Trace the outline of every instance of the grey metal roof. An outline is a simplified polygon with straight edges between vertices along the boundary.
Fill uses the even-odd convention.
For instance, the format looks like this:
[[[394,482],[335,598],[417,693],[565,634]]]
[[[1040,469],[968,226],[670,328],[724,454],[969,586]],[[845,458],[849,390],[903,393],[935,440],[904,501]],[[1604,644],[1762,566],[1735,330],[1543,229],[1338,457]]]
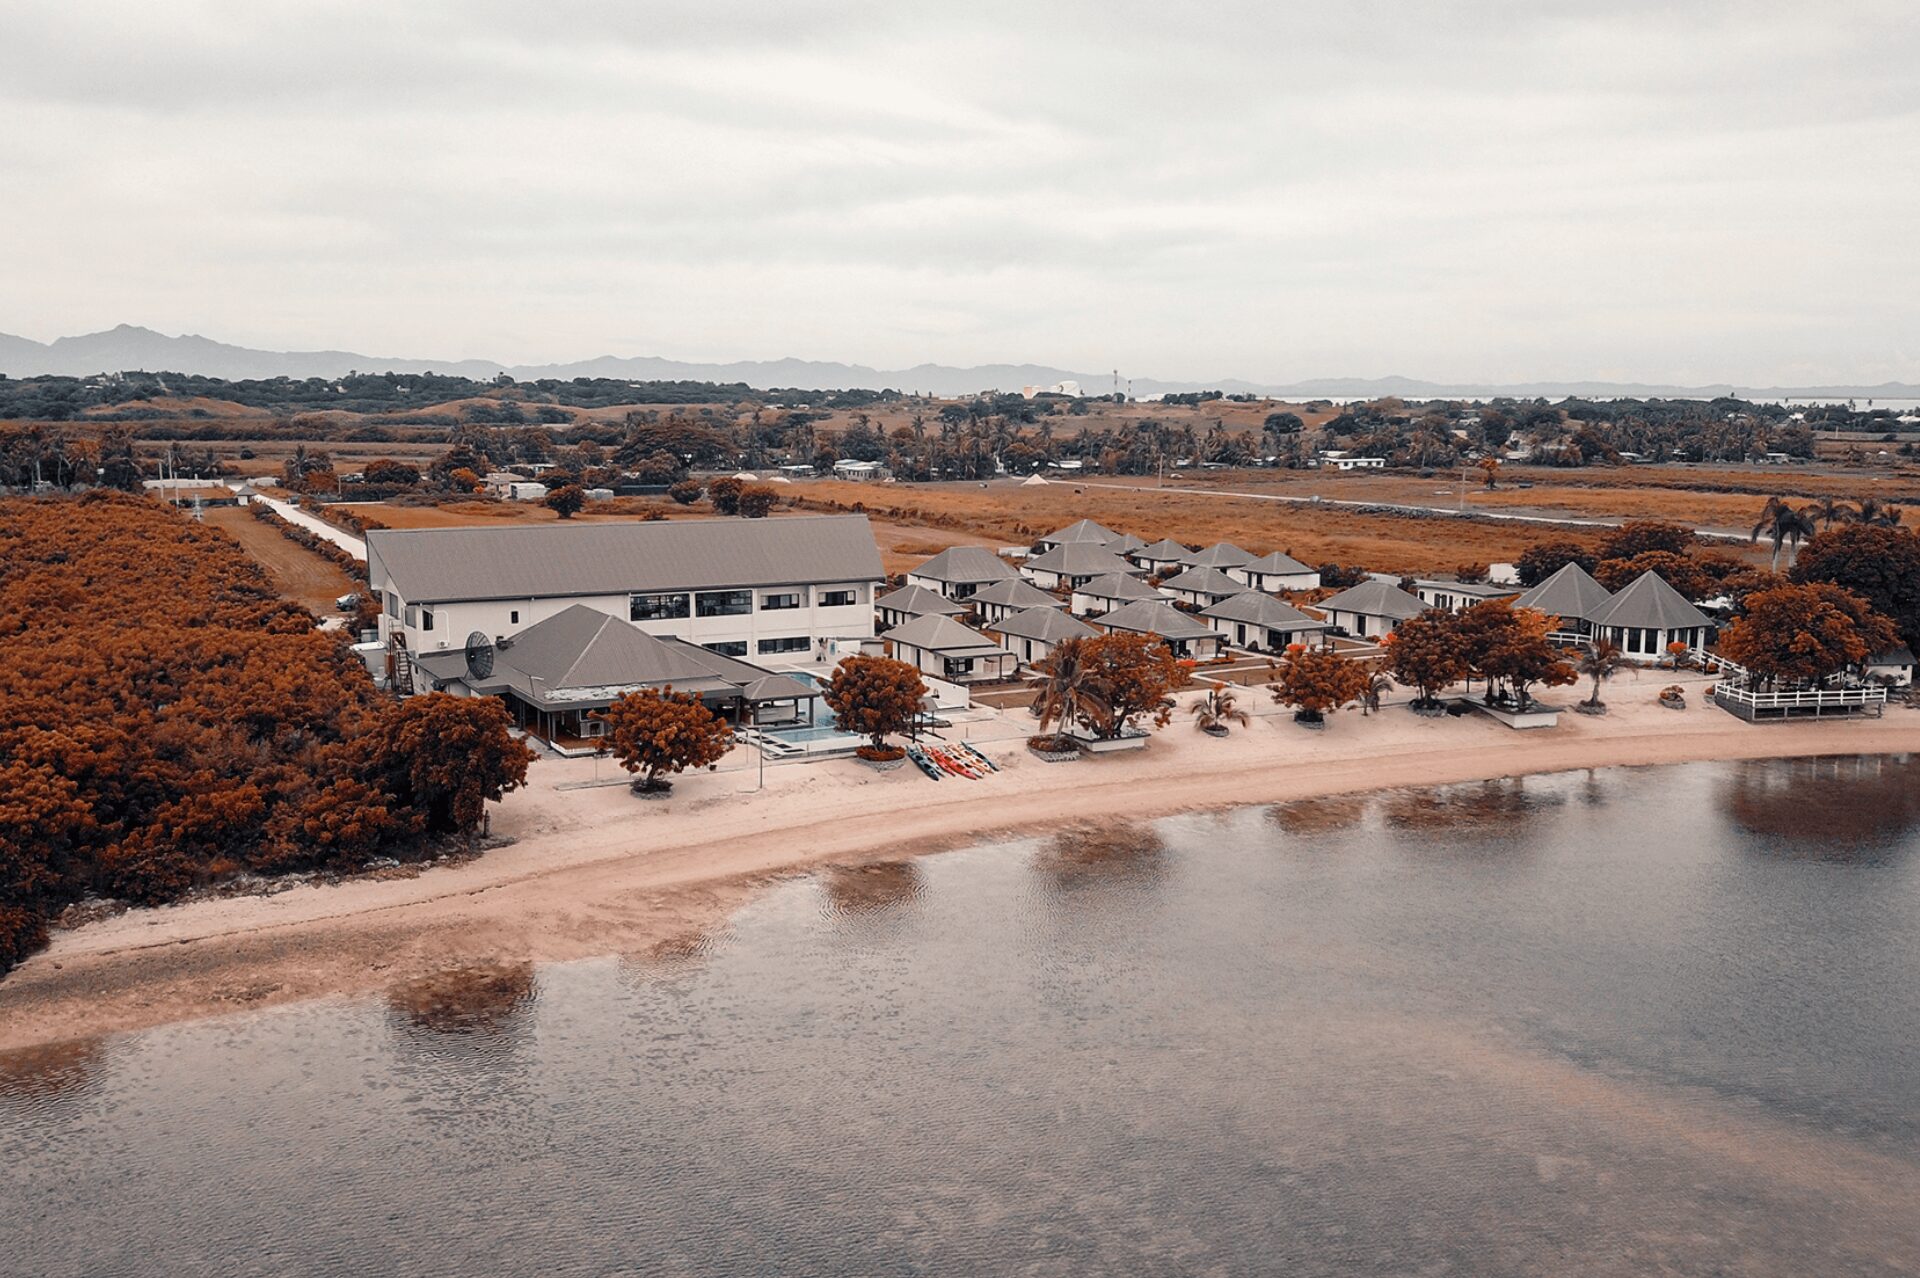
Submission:
[[[1520,595],[1515,601],[1515,606],[1533,609],[1554,617],[1565,618],[1590,619],[1610,602],[1612,595],[1577,563],[1570,562]]]
[[[1074,593],[1087,595],[1092,598],[1125,601],[1144,599],[1164,599],[1159,591],[1136,576],[1114,573],[1094,578],[1075,588]]]
[[[1247,589],[1243,593],[1201,610],[1201,616],[1285,631],[1324,630],[1330,628],[1329,623],[1314,619],[1295,607],[1262,592]]]
[[[408,603],[604,595],[671,590],[741,588],[823,582],[878,581],[884,576],[867,517],[862,515],[755,518],[369,531],[366,537],[373,580],[389,582]]]
[[[885,640],[921,649],[945,654],[999,650],[998,646],[979,633],[947,617],[928,613],[887,632]]]
[[[1055,643],[1071,638],[1084,638],[1096,635],[1097,631],[1074,617],[1055,608],[1034,607],[991,624],[990,628],[1000,634]]]
[[[1315,606],[1321,609],[1400,619],[1412,618],[1428,610],[1425,603],[1392,583],[1375,580],[1369,580],[1340,592]]]
[[[1073,577],[1086,577],[1116,573],[1125,574],[1139,571],[1138,567],[1096,543],[1081,541],[1061,544],[1027,560],[1025,565],[1032,569]]]
[[[1670,630],[1712,626],[1712,621],[1655,572],[1647,571],[1612,597],[1590,620],[1597,626],[1643,628]]]
[[[1464,582],[1456,580],[1423,578],[1417,580],[1417,585],[1433,589],[1484,600],[1508,598],[1520,593],[1514,586],[1486,582]]]
[[[1282,552],[1276,551],[1238,566],[1247,571],[1272,575],[1284,575],[1316,572],[1315,569]]]
[[[909,571],[908,575],[952,583],[974,583],[1004,580],[1017,575],[1016,570],[992,550],[978,546],[955,546],[941,552]]]
[[[1096,618],[1097,625],[1104,628],[1151,634],[1167,639],[1178,640],[1220,637],[1214,630],[1164,600],[1139,600]]]
[[[1106,543],[1106,548],[1118,554],[1127,555],[1144,547],[1146,543],[1140,538],[1130,533],[1120,533],[1112,540]]]
[[[1161,583],[1162,589],[1178,592],[1229,596],[1237,594],[1247,589],[1246,584],[1230,577],[1218,567],[1193,567]]]
[[[913,616],[935,613],[946,615],[958,615],[967,611],[967,605],[953,601],[936,591],[910,584],[877,597],[874,601],[875,608],[906,613]]]
[[[1870,666],[1910,666],[1915,664],[1915,656],[1910,647],[1904,644],[1869,656],[1866,664]]]
[[[756,703],[770,701],[793,700],[805,700],[819,695],[815,688],[789,676],[777,674],[768,674],[748,685],[743,689],[746,700]]]
[[[716,677],[711,667],[625,621],[583,605],[573,605],[513,636],[505,646],[496,648],[495,667],[506,666],[553,689],[599,686],[673,683],[677,686],[706,682]]]
[[[1130,553],[1137,558],[1158,562],[1184,562],[1189,554],[1193,553],[1184,545],[1169,538],[1164,538],[1159,541]]]
[[[1224,568],[1241,566],[1253,560],[1254,556],[1249,552],[1231,543],[1221,542],[1184,556],[1183,562],[1200,567]]]
[[[1091,520],[1082,519],[1039,539],[1041,543],[1052,545],[1083,543],[1103,545],[1116,539],[1119,534]]]
[[[1063,609],[1067,607],[1067,602],[1047,593],[1023,578],[1016,577],[983,587],[976,591],[969,602],[993,604],[997,606],[1024,609],[1037,607]]]

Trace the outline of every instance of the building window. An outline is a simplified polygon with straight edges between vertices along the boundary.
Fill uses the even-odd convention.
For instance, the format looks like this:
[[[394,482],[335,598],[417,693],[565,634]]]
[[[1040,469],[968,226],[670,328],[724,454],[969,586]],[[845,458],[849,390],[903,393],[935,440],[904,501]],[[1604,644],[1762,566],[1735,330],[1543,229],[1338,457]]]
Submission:
[[[750,615],[753,610],[753,591],[703,591],[696,594],[696,614],[700,617],[712,617]]]
[[[853,605],[856,601],[856,592],[852,589],[822,591],[818,599],[822,607],[833,607]]]
[[[964,600],[972,597],[979,588],[979,583],[953,583],[952,592],[950,597],[956,600]]]
[[[973,658],[964,658],[960,659],[944,659],[944,671],[948,678],[960,677],[969,674],[973,671],[975,662]]]
[[[732,657],[743,657],[747,655],[748,649],[747,641],[726,641],[703,644],[703,647],[720,655]]]
[[[421,630],[431,632],[434,628],[434,614],[430,608],[423,607],[421,610]]]
[[[808,636],[791,636],[786,637],[758,640],[757,651],[763,655],[808,651],[812,645]]]
[[[630,596],[630,620],[635,621],[682,619],[689,617],[689,597],[683,593],[669,594],[643,594]]]
[[[520,615],[518,610],[510,610],[510,624],[518,625],[520,619]]]
[[[767,611],[799,609],[803,604],[803,595],[795,592],[764,595],[761,604],[762,610]]]
[[[398,616],[403,614],[403,606],[398,595],[392,592],[385,592],[385,602],[384,611],[390,616]]]

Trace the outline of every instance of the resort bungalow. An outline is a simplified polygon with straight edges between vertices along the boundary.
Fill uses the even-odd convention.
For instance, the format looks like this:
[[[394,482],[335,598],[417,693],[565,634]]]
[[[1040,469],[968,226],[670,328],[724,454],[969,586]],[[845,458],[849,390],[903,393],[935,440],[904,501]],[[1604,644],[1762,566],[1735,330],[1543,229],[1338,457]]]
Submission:
[[[1045,589],[1075,589],[1094,578],[1112,574],[1126,574],[1139,571],[1133,564],[1108,550],[1102,545],[1089,542],[1066,542],[1026,560],[1021,570],[1037,585]]]
[[[1067,602],[1040,589],[1024,579],[1015,577],[983,587],[972,596],[968,603],[984,624],[990,626],[997,621],[1034,608],[1051,608],[1063,611],[1068,607]]]
[[[738,722],[790,723],[811,712],[815,690],[787,676],[720,655],[680,638],[652,636],[621,619],[584,604],[573,604],[504,640],[423,653],[417,659],[419,679],[432,688],[465,695],[502,697],[519,726],[559,749],[579,748],[603,735],[604,724],[591,716],[624,695],[653,687],[698,695],[707,706]]]
[[[1298,609],[1263,592],[1248,590],[1200,611],[1200,617],[1231,643],[1243,648],[1280,653],[1293,643],[1309,643],[1330,629],[1330,623],[1313,619]]]
[[[1909,646],[1901,645],[1892,649],[1870,656],[1865,664],[1866,675],[1898,687],[1912,687],[1915,670],[1915,657]]]
[[[1115,573],[1096,578],[1074,589],[1071,602],[1072,612],[1089,617],[1109,612],[1125,604],[1140,600],[1158,600],[1166,598],[1159,591],[1135,575]]]
[[[1704,647],[1713,633],[1713,622],[1655,572],[1648,571],[1617,593],[1591,618],[1594,637],[1612,641],[1630,661],[1654,663],[1669,656],[1668,644],[1681,643],[1690,648]]]
[[[1577,563],[1570,562],[1514,600],[1514,606],[1536,610],[1558,620],[1557,629],[1563,634],[1583,637],[1591,633],[1591,619],[1611,601],[1612,595]]]
[[[1237,567],[1252,562],[1255,557],[1249,552],[1231,543],[1221,542],[1198,551],[1190,552],[1182,561],[1189,566],[1225,570]]]
[[[1458,612],[1482,602],[1513,597],[1520,592],[1511,587],[1490,583],[1471,583],[1447,580],[1432,580],[1422,579],[1415,582],[1415,593],[1425,606],[1452,612]]]
[[[931,614],[915,618],[885,635],[886,654],[916,667],[920,672],[954,683],[973,683],[1002,679],[1011,674],[1016,664],[1016,656],[981,634],[948,617]]]
[[[1240,565],[1226,567],[1226,572],[1255,590],[1274,592],[1317,589],[1321,583],[1318,571],[1283,553],[1277,551]]]
[[[1103,546],[1117,539],[1119,534],[1093,521],[1083,519],[1038,539],[1036,544],[1044,550],[1050,550],[1063,545],[1081,543]]]
[[[1150,545],[1129,552],[1127,556],[1135,565],[1156,576],[1178,571],[1186,565],[1187,558],[1192,552],[1184,545],[1169,539],[1163,539]]]
[[[1135,601],[1093,620],[1094,625],[1108,632],[1136,633],[1150,635],[1161,639],[1176,657],[1187,659],[1208,659],[1222,655],[1227,639],[1210,627],[1162,599]]]
[[[937,591],[952,600],[966,601],[983,586],[1017,577],[1015,569],[990,549],[977,546],[954,546],[937,554],[906,573],[906,583]]]
[[[470,636],[511,637],[574,605],[584,605],[659,637],[675,637],[732,657],[809,653],[826,640],[871,638],[875,631],[874,592],[885,578],[870,527],[864,514],[756,520],[725,519],[368,531],[367,540],[369,585],[383,606],[379,626],[395,688],[413,686],[411,657],[465,646]]]
[[[1020,664],[1030,666],[1045,659],[1062,642],[1070,638],[1092,638],[1099,632],[1057,607],[1037,607],[1013,615],[991,625],[990,630],[1007,650],[1016,656]]]
[[[921,586],[909,585],[876,597],[874,604],[878,631],[883,632],[922,615],[958,616],[968,611],[967,605],[956,602],[937,592]]]
[[[1357,637],[1378,637],[1391,632],[1400,622],[1418,615],[1427,609],[1420,599],[1389,582],[1370,579],[1333,596],[1318,605],[1334,628]]]
[[[1113,553],[1130,558],[1134,552],[1144,548],[1146,544],[1143,539],[1129,533],[1123,533],[1117,535],[1113,540],[1106,543],[1106,548]]]
[[[1246,586],[1217,567],[1192,567],[1162,582],[1160,590],[1177,601],[1203,608],[1224,601],[1246,590]]]

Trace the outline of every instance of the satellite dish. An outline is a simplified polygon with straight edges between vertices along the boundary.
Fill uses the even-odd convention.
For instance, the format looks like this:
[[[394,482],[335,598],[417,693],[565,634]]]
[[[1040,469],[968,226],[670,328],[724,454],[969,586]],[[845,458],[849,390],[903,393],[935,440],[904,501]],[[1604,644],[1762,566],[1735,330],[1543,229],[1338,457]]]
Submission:
[[[471,632],[465,645],[465,663],[470,676],[477,679],[485,679],[491,676],[494,668],[494,644],[483,631]]]

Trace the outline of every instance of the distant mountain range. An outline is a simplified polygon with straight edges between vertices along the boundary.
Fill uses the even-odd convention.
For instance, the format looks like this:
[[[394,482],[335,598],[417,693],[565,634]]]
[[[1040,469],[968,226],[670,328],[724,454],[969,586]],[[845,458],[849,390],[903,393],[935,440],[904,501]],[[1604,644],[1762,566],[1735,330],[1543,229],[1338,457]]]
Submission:
[[[488,360],[401,359],[334,350],[277,352],[246,348],[195,335],[172,336],[126,324],[108,330],[44,343],[0,332],[0,373],[15,377],[42,375],[84,376],[119,371],[164,371],[231,379],[337,377],[350,372],[438,373],[486,380],[504,372],[520,380],[585,377],[633,380],[741,383],[760,389],[890,389],[949,397],[1075,382],[1089,395],[1112,389],[1112,376],[1027,364],[1001,364],[962,368],[929,363],[892,371],[850,364],[792,359],[701,364],[660,358],[604,356],[565,364],[514,365]],[[1397,396],[1411,399],[1564,396],[1709,398],[1721,395],[1842,399],[1920,399],[1920,383],[1791,387],[1684,386],[1590,381],[1538,382],[1511,385],[1451,384],[1391,376],[1377,378],[1334,377],[1279,384],[1230,379],[1210,381],[1131,380],[1135,396],[1210,390],[1292,399]]]

